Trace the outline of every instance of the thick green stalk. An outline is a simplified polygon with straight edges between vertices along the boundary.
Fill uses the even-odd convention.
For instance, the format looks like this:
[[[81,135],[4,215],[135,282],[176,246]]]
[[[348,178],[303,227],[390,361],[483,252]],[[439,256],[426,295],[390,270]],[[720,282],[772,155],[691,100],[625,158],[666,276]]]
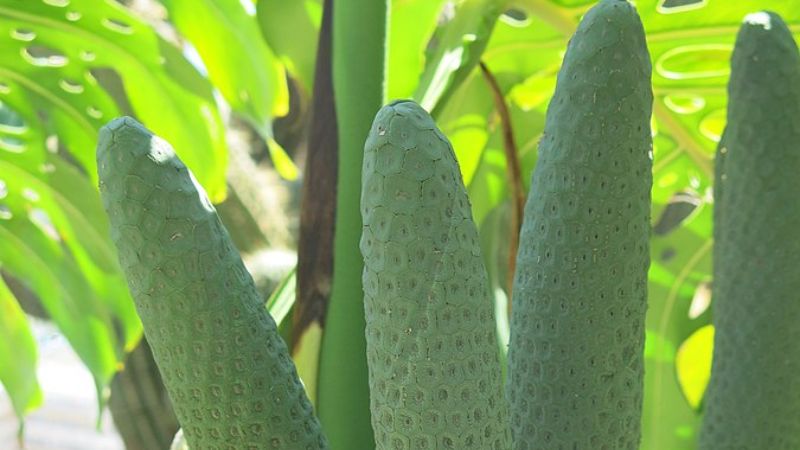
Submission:
[[[387,0],[335,0],[333,7],[333,81],[339,142],[337,201],[334,247],[334,274],[331,298],[324,328],[318,394],[318,410],[323,425],[328,432],[331,445],[335,450],[368,449],[375,445],[370,420],[363,295],[361,280],[363,262],[358,248],[362,224],[359,209],[361,171],[364,143],[374,117],[384,102],[384,68],[386,41]]]
[[[727,124],[716,164],[717,184],[725,188],[715,188],[713,319],[715,330],[712,372],[705,399],[705,415],[699,441],[701,450],[723,450],[743,448],[750,450],[800,449],[800,325],[800,201],[800,121],[800,55],[790,30],[775,13],[759,12],[748,16],[739,31],[731,61]]]
[[[597,449],[636,450],[639,446],[644,373],[643,355],[649,257],[650,201],[652,174],[650,117],[653,97],[650,83],[651,67],[642,24],[633,6],[623,0],[603,0],[586,14],[570,42],[558,77],[556,90],[548,108],[545,129],[525,211],[514,284],[507,390],[511,406],[512,430],[515,450]]]

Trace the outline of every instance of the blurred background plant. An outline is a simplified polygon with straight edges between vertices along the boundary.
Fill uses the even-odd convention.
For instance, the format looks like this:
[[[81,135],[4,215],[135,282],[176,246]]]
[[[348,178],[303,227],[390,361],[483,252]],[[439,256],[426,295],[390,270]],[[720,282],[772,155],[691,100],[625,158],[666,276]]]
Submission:
[[[20,421],[44,401],[36,376],[37,349],[28,317],[39,317],[56,325],[94,378],[99,409],[109,405],[127,449],[166,448],[176,427],[113,251],[96,189],[94,153],[97,129],[113,117],[130,114],[172,143],[212,198],[255,276],[274,315],[284,319],[281,327],[334,448],[368,448],[371,444],[361,308],[358,200],[361,146],[375,111],[388,99],[413,98],[430,110],[455,147],[471,200],[497,302],[499,331],[507,337],[508,288],[522,203],[536,159],[536,146],[566,43],[592,0],[119,0],[0,0],[0,239],[0,379]],[[729,58],[740,21],[748,13],[766,8],[779,12],[795,33],[800,33],[800,1],[639,0],[636,5],[646,30],[653,66],[654,173],[652,255],[647,335],[643,450],[692,450],[710,364],[713,330],[710,325],[713,152],[724,125]]]

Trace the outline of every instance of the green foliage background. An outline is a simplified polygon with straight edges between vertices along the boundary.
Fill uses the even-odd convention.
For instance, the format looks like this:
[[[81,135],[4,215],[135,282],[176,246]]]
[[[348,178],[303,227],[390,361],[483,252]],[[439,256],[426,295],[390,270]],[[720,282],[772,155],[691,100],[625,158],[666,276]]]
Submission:
[[[215,202],[224,199],[227,153],[225,112],[229,109],[252,126],[267,145],[278,173],[290,179],[298,175],[294,164],[273,137],[272,120],[287,113],[290,99],[285,73],[295,80],[303,103],[312,91],[316,39],[322,8],[320,0],[163,0],[160,5],[171,26],[157,16],[145,18],[113,0],[0,0],[0,270],[24,282],[36,295],[96,379],[99,403],[104,403],[109,380],[142,333],[116,259],[96,190],[94,152],[97,129],[116,115],[129,114],[172,143]],[[593,0],[388,0],[369,3],[375,26],[365,27],[355,42],[363,45],[362,64],[384,64],[369,71],[339,47],[334,49],[334,79],[342,128],[358,130],[386,99],[412,97],[432,112],[455,147],[472,202],[495,290],[503,300],[510,203],[500,122],[489,87],[476,64],[482,60],[497,79],[509,109],[527,190],[547,106],[566,43]],[[692,450],[710,361],[713,331],[709,325],[713,151],[724,124],[729,59],[738,26],[745,14],[766,8],[778,12],[796,34],[800,32],[799,1],[640,0],[635,3],[644,23],[653,64],[654,108],[654,165],[652,258],[646,353],[646,385],[643,450]],[[27,321],[12,293],[0,278],[0,378],[21,418],[43,401],[35,377],[36,349]],[[344,339],[324,342],[322,361],[336,361],[363,349],[363,320],[357,307],[361,267],[341,264],[335,274],[334,297],[345,288],[353,313],[331,315],[326,329],[344,331]],[[364,2],[335,0],[334,35],[346,36],[364,12]],[[342,161],[349,157],[348,196],[357,191],[361,149],[356,134],[340,139]],[[323,416],[336,417],[335,409],[362,408],[365,385],[329,404],[317,404]],[[364,417],[332,422],[341,436],[366,436]],[[337,237],[337,261],[357,258],[357,240]],[[323,362],[320,389],[349,383]],[[356,209],[342,207],[337,224],[360,224]],[[348,96],[367,95],[358,102]]]

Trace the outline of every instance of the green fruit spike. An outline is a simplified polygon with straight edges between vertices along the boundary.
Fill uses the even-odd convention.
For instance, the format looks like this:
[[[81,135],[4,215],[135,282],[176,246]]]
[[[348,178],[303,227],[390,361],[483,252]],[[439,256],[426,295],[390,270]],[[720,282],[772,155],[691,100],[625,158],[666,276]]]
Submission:
[[[189,446],[194,450],[217,449],[326,449],[327,445],[284,343],[257,294],[252,280],[205,193],[168,143],[153,135],[132,118],[117,118],[101,129],[97,152],[101,197],[111,223],[111,234],[147,337]]]
[[[652,142],[650,124],[652,101],[650,61],[642,24],[632,4],[618,0],[603,0],[585,15],[568,47],[549,106],[523,223],[514,282],[507,393],[510,402],[514,450],[589,449],[635,450],[639,447],[644,372],[643,367],[644,328],[647,296],[647,274],[649,265],[650,193],[652,182]]]
[[[703,450],[723,450],[732,449],[765,450],[800,449],[800,280],[800,152],[800,54],[790,31],[780,17],[770,12],[759,12],[747,16],[738,34],[731,62],[726,130],[724,134],[724,167],[716,172],[724,174],[724,195],[715,200],[713,314],[715,333],[712,372],[705,399],[705,414],[698,445]]]
[[[363,284],[365,293],[366,334],[372,420],[378,450],[429,449],[454,449],[507,450],[510,446],[506,404],[502,394],[502,374],[498,352],[492,301],[469,201],[451,145],[421,106],[409,101],[397,101],[381,109],[377,114],[365,146],[361,207],[363,220],[363,231],[360,245],[364,260]]]

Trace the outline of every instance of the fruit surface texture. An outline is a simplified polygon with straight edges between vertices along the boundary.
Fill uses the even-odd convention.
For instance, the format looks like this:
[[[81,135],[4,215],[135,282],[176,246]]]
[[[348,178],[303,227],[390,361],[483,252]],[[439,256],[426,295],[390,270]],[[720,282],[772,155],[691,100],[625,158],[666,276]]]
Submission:
[[[325,449],[327,445],[284,343],[256,291],[252,279],[205,193],[168,143],[153,135],[135,120],[126,117],[112,121],[100,131],[97,154],[101,196],[111,224],[112,237],[147,337],[187,441],[192,450],[221,449],[279,449],[294,450]]]
[[[507,393],[511,407],[511,424],[515,450],[585,449],[634,450],[639,448],[643,382],[643,352],[649,258],[650,196],[652,181],[652,142],[650,124],[652,102],[651,67],[642,25],[633,5],[621,0],[603,0],[586,14],[570,42],[559,73],[555,93],[549,105],[530,192],[526,205],[514,281]]]
[[[755,450],[784,450],[800,448],[800,328],[800,204],[800,121],[800,58],[793,36],[781,18],[774,13],[760,12],[747,16],[739,31],[731,61],[727,123],[723,141],[718,151],[715,184],[723,189],[715,189],[714,268],[712,312],[715,331],[712,372],[705,398],[705,415],[699,441],[701,450],[723,450],[745,448]]]
[[[363,278],[365,298],[366,329],[372,420],[378,450],[413,449],[459,449],[504,450],[510,448],[507,408],[502,392],[502,379],[492,301],[469,201],[452,147],[425,110],[411,101],[398,101],[384,107],[377,114],[365,146],[361,207],[364,225],[360,245],[365,263]]]

